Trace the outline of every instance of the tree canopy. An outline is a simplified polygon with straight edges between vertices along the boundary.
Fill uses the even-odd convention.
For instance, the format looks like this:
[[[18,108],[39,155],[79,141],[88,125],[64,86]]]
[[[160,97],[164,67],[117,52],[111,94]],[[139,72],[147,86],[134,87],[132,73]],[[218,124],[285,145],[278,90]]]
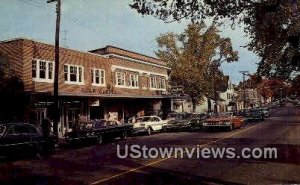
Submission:
[[[1,104],[0,109],[0,121],[21,120],[23,116],[24,102],[24,86],[22,81],[19,76],[15,75],[16,74],[14,70],[12,68],[7,57],[4,55],[0,53],[0,100]]]
[[[185,93],[189,96],[195,111],[195,106],[205,96],[211,98],[215,98],[214,94],[218,91],[224,91],[227,87],[228,77],[225,76],[219,68],[222,62],[233,62],[238,60],[238,52],[233,50],[230,38],[222,38],[219,34],[218,26],[215,24],[210,25],[212,26],[207,27],[204,22],[199,23],[189,24],[183,33],[179,34],[172,33],[172,32],[161,35],[157,38],[159,49],[156,54],[160,59],[166,61],[168,65],[172,70],[171,75],[171,85],[182,86]]]
[[[130,6],[142,15],[152,15],[167,22],[176,21],[183,19],[188,19],[194,22],[200,21],[206,18],[211,18],[217,21],[223,21],[227,19],[231,20],[232,25],[241,24],[245,27],[245,31],[251,39],[247,46],[252,51],[258,55],[261,59],[257,73],[262,76],[273,77],[284,79],[288,79],[294,71],[300,71],[300,1],[294,0],[228,0],[224,1],[216,0],[133,0]]]

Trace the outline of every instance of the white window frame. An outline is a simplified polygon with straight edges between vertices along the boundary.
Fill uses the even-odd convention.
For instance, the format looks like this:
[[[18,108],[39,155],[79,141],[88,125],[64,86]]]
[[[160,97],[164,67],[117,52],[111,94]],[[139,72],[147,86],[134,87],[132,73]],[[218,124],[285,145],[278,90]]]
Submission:
[[[33,67],[33,63],[35,60],[35,64],[36,68],[35,67],[36,74],[36,78],[32,77],[33,81],[38,82],[53,83],[54,81],[54,65],[55,65],[53,61],[42,60],[38,59],[33,59],[31,64],[31,68]],[[46,69],[45,70],[45,78],[40,78],[40,62],[44,62],[45,64]],[[49,67],[50,62],[52,65],[52,69],[51,74],[52,78],[50,80],[49,75],[50,70]]]
[[[126,77],[125,72],[115,72],[115,87],[121,87],[125,88],[126,86]],[[122,83],[124,84],[118,84],[119,80],[119,79],[124,82]],[[118,75],[121,75],[121,78],[119,78],[118,77]]]
[[[84,85],[84,67],[79,65],[69,64],[64,64],[64,79],[66,84],[82,85]],[[76,81],[70,81],[70,69],[71,67],[75,67],[76,69]],[[65,78],[65,66],[67,66],[67,81]],[[82,71],[81,78],[82,78],[80,83],[80,80],[79,82],[80,72],[79,74],[80,69],[81,67],[81,73]]]
[[[137,74],[129,74],[129,87],[135,89],[139,89],[139,75]]]
[[[92,85],[95,86],[106,86],[106,83],[105,76],[106,78],[105,71],[104,69],[95,68],[91,68],[92,81]],[[98,70],[99,78],[99,83],[96,83],[96,77],[97,79],[96,73]],[[102,84],[102,80],[103,78],[103,82]],[[103,73],[103,77],[102,75]]]
[[[155,90],[166,91],[166,79],[163,77],[154,76],[150,76],[149,79],[149,86],[150,88],[148,89],[152,90]],[[162,83],[164,84],[162,87]]]

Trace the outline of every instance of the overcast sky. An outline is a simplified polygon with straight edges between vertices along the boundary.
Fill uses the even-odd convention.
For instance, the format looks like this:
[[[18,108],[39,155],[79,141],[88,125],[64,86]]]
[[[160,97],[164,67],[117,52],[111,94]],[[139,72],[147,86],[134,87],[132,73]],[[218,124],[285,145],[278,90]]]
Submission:
[[[112,45],[155,57],[154,51],[158,50],[155,38],[161,34],[168,32],[174,32],[179,33],[184,30],[188,22],[186,21],[170,23],[165,23],[150,16],[144,17],[138,14],[128,6],[131,0],[62,0],[61,37],[61,44],[62,46],[85,51]],[[23,37],[51,44],[54,44],[55,22],[56,15],[55,12],[55,3],[48,4],[45,0],[1,0],[0,3],[0,40],[5,40],[19,37]],[[234,83],[238,83],[242,79],[242,75],[238,71],[247,70],[251,72],[255,72],[257,67],[258,57],[246,49],[241,47],[246,44],[248,40],[243,33],[243,29],[238,27],[234,31],[228,26],[222,28],[222,35],[231,38],[233,43],[234,49],[239,51],[239,62],[231,64],[223,64],[222,68],[225,74],[229,75],[231,79]]]

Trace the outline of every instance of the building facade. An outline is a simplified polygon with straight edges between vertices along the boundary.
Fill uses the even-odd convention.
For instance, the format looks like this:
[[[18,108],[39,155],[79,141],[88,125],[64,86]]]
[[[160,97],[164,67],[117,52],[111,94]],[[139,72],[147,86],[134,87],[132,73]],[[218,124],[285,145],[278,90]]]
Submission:
[[[166,63],[155,58],[112,46],[107,47],[87,52],[78,51],[70,49],[60,48],[59,79],[59,100],[60,112],[59,133],[62,135],[68,130],[80,115],[86,116],[87,120],[100,119],[113,119],[125,122],[129,117],[136,116],[150,115],[154,114],[163,117],[170,111],[170,100],[167,95],[168,87],[168,75],[170,70],[166,65]],[[0,42],[0,53],[5,56],[13,68],[23,81],[27,101],[24,112],[24,119],[39,125],[44,118],[53,119],[53,101],[54,63],[54,47],[55,46],[23,38]]]

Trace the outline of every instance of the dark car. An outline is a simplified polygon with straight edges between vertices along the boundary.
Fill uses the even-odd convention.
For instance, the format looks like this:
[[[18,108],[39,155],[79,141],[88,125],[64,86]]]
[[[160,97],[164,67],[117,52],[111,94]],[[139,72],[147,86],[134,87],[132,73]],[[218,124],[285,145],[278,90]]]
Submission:
[[[107,120],[98,120],[90,124],[89,123],[90,127],[74,128],[70,132],[66,133],[65,137],[65,141],[69,144],[78,144],[82,143],[83,144],[91,142],[93,143],[96,142],[101,145],[104,140],[109,141],[110,141],[118,137],[119,137],[123,140],[127,139],[128,134],[131,134],[133,129],[133,125],[131,124],[120,124],[119,122]]]
[[[249,111],[248,120],[251,121],[263,121],[264,119],[264,114],[262,110],[258,109],[252,109]]]
[[[179,113],[178,115],[181,115],[181,118],[180,116],[176,116],[177,119],[173,119],[169,121],[166,125],[163,126],[163,130],[166,131],[189,131],[198,130],[202,129],[202,122],[206,117],[206,115],[204,114],[183,114]],[[182,116],[183,115],[185,116]]]
[[[5,156],[28,155],[35,155],[38,153],[43,154],[41,155],[51,154],[54,150],[56,142],[56,138],[54,136],[44,137],[40,131],[34,125],[23,123],[9,123],[5,124],[0,124],[0,155]]]
[[[170,113],[167,118],[167,122],[164,126],[163,124],[162,130],[166,132],[167,131],[183,131],[187,129],[188,127],[188,121],[189,113],[182,112],[184,113]]]

